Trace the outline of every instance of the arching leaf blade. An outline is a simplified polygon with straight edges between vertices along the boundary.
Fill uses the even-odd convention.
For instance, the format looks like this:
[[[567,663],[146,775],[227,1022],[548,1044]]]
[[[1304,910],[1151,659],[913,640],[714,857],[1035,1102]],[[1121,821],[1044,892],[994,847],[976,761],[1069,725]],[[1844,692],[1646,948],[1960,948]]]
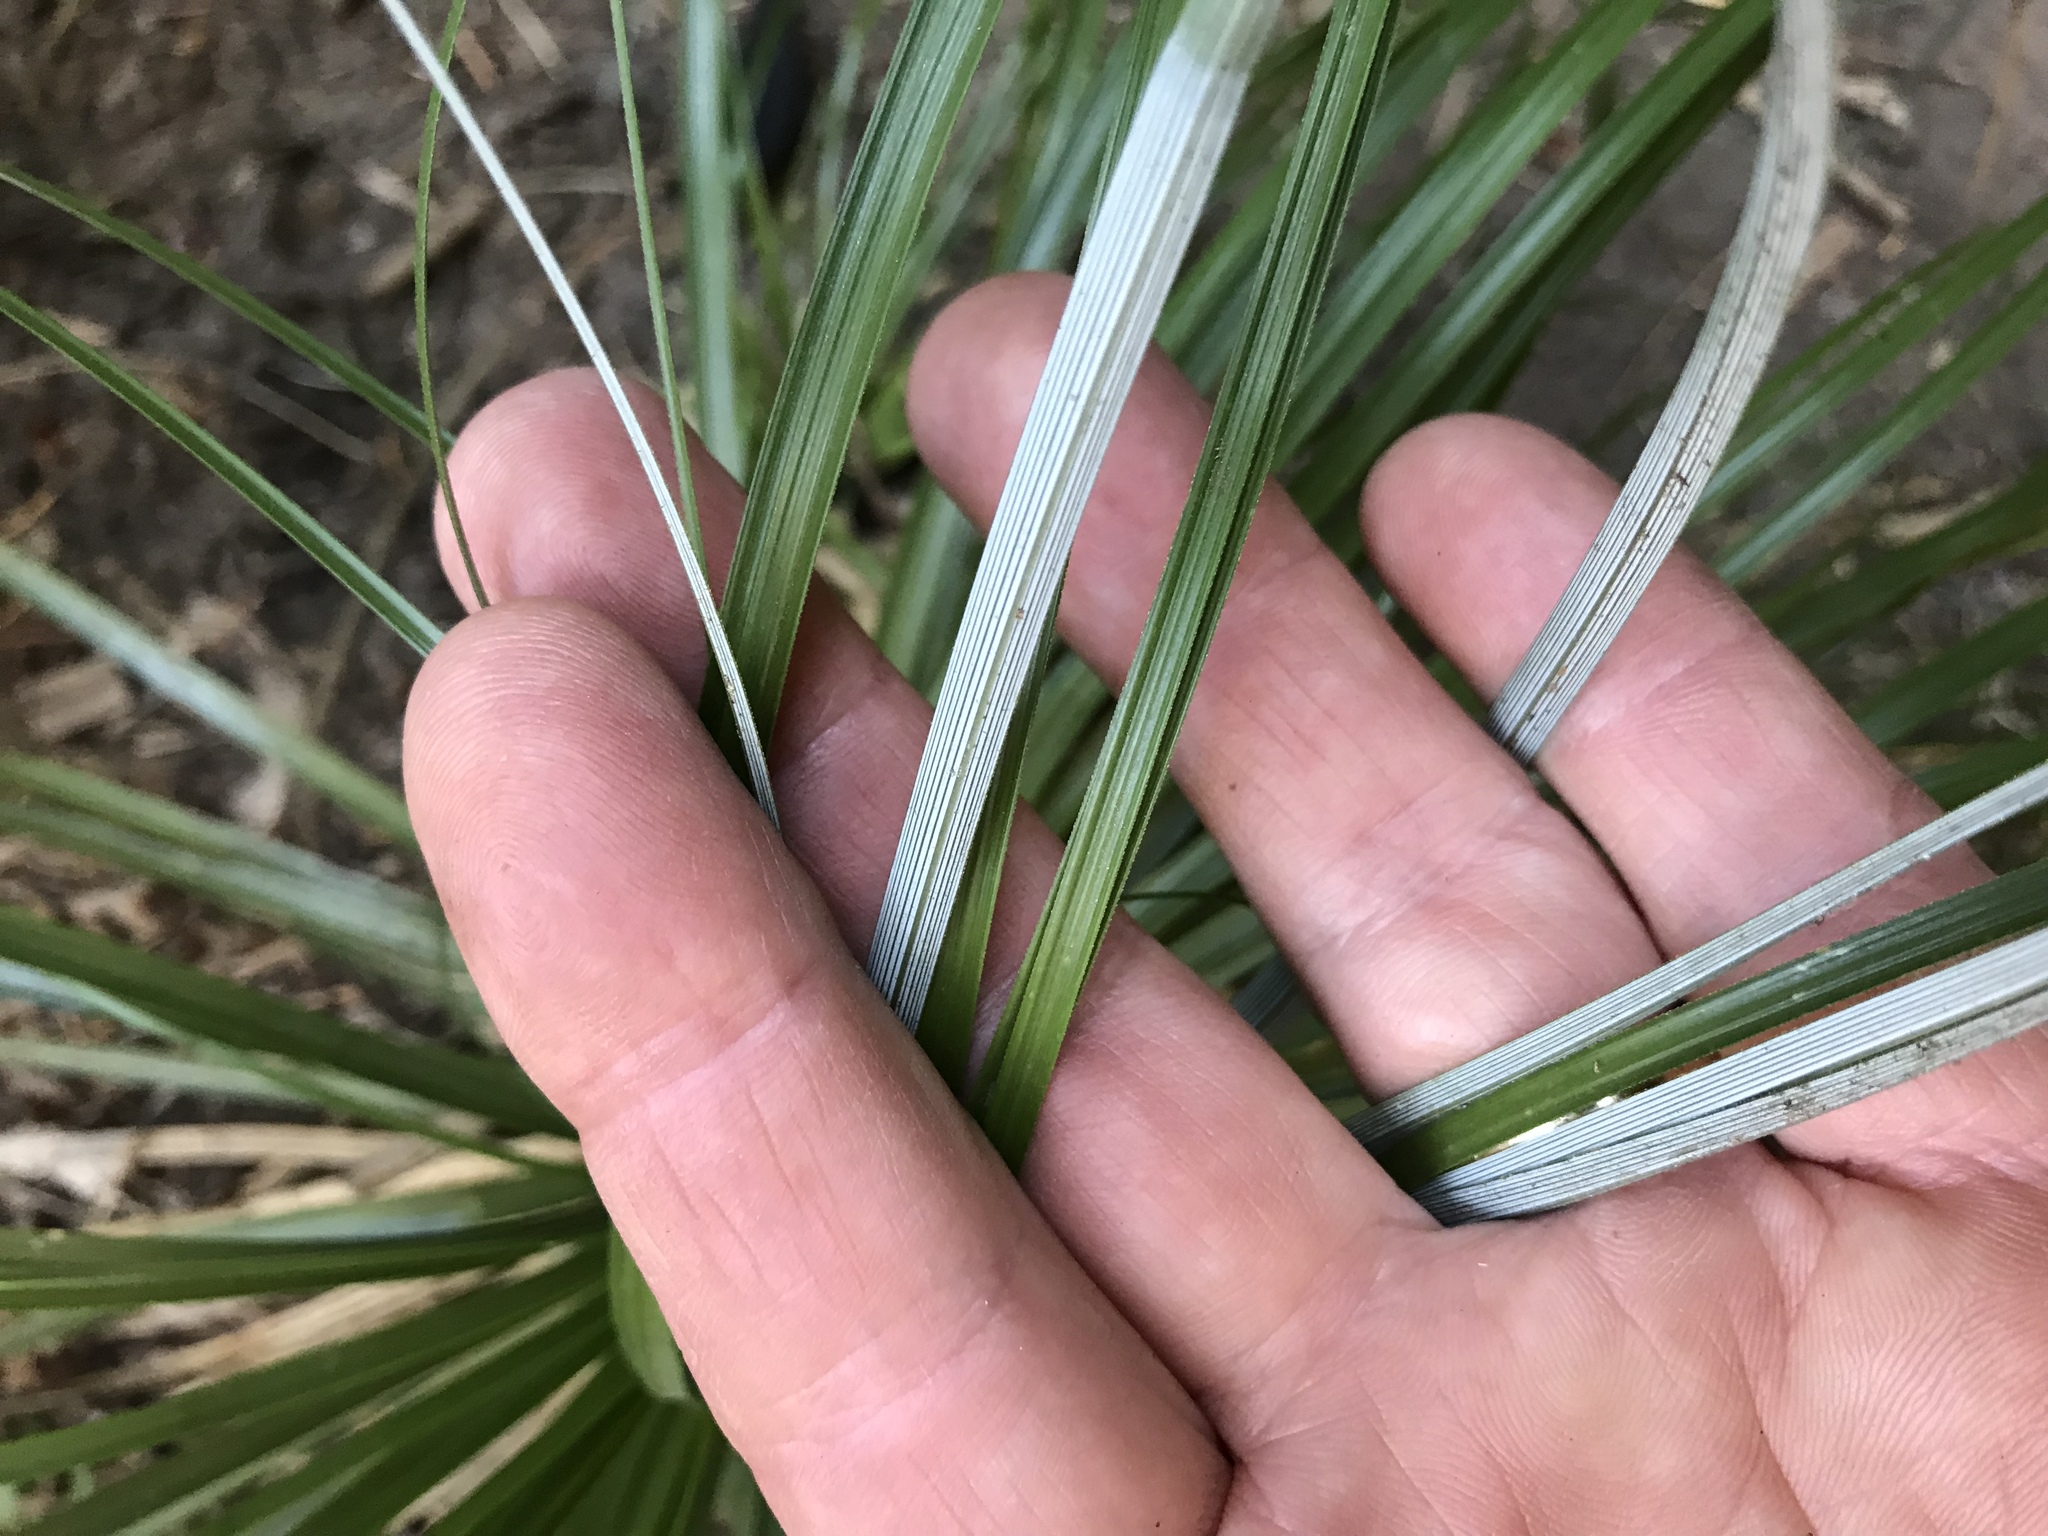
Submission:
[[[84,341],[62,323],[5,288],[0,288],[0,313],[79,367],[184,449],[294,541],[414,649],[424,655],[440,639],[441,631],[381,576],[294,501],[163,396],[104,351]]]

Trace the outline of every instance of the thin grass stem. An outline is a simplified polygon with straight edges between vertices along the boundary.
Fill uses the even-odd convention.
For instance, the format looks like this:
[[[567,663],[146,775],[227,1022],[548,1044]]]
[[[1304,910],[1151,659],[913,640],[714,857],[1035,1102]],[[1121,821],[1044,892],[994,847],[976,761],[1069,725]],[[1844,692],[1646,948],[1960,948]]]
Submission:
[[[415,349],[421,393],[421,405],[435,477],[466,574],[479,608],[488,608],[489,602],[460,514],[448,467],[448,451],[436,409],[432,371],[428,303],[428,277],[432,179],[442,102],[439,91],[430,91],[422,129],[416,188],[413,255],[413,290],[415,321]],[[438,56],[445,69],[452,59],[468,0],[452,0],[440,41]]]
[[[776,816],[765,752],[705,571],[649,441],[624,392],[624,388],[586,312],[537,222],[465,99],[401,0],[378,0],[433,86],[440,92],[530,248],[578,336],[611,401],[654,494],[681,558],[737,728],[738,739],[756,798],[772,823]]]
[[[629,168],[659,376],[676,465],[677,489],[685,530],[700,561],[705,554],[682,409],[654,227],[648,177],[631,66],[630,41],[623,0],[610,0],[610,14],[629,159]]]

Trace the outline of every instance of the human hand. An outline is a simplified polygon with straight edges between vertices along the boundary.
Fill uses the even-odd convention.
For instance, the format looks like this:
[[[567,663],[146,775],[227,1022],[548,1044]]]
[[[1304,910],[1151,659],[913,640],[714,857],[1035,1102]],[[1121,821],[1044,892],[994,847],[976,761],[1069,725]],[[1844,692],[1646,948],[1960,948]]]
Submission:
[[[1182,1533],[2048,1532],[2048,1042],[2037,1032],[1755,1146],[1541,1219],[1442,1231],[1412,1204],[1228,1006],[1127,920],[1114,927],[1070,1033],[1019,1187],[860,973],[929,712],[829,598],[809,604],[772,750],[785,841],[776,839],[693,716],[703,650],[678,563],[614,417],[590,376],[563,373],[522,386],[483,411],[454,452],[456,489],[494,609],[461,625],[426,663],[407,718],[406,785],[438,887],[480,988],[515,1055],[578,1127],[591,1170],[716,1413],[790,1532]],[[1436,686],[1283,497],[1268,490],[1180,743],[1175,772],[1375,1096],[1444,1069],[1647,970],[1929,819],[1931,808],[1739,603],[1686,555],[1672,558],[1542,759],[1582,835]],[[1614,492],[1589,465],[1533,429],[1472,417],[1427,426],[1386,456],[1364,498],[1370,553],[1404,605],[1483,691],[1500,686],[1575,567]],[[1139,376],[1077,543],[1061,624],[1069,643],[1112,680],[1131,656],[1199,450],[1207,409],[1156,355]],[[933,326],[913,373],[909,410],[927,463],[985,525],[1013,451],[1065,290],[1052,279],[1003,279],[966,296]],[[1020,813],[989,960],[995,996],[1020,959],[1058,851],[1042,824]],[[1983,876],[1960,851],[1872,896],[1812,941],[1951,893]],[[694,469],[715,568],[731,545],[741,494],[702,456]]]

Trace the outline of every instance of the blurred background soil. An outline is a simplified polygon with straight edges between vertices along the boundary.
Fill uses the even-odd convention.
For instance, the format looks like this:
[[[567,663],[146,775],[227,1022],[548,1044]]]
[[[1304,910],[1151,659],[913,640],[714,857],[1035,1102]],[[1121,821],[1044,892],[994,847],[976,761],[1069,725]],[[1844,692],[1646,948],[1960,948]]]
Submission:
[[[106,205],[241,282],[402,388],[413,378],[409,265],[412,184],[425,90],[375,6],[363,0],[0,0],[0,157]],[[415,660],[290,543],[122,405],[11,328],[0,328],[0,536],[18,540],[380,773],[396,777],[402,707]],[[1807,340],[1933,251],[2040,195],[2048,148],[2048,0],[1846,0],[1840,170],[1790,339]],[[0,280],[113,351],[291,493],[443,623],[460,616],[431,550],[426,459],[366,407],[167,274],[22,194],[0,188]],[[603,0],[473,0],[458,56],[464,80],[621,361],[651,358]],[[1709,297],[1750,171],[1756,125],[1740,114],[1719,126],[1572,298],[1505,408],[1585,444],[1620,473],[1677,370]],[[0,747],[48,752],[397,875],[403,866],[71,641],[18,606],[0,604]],[[573,339],[473,163],[444,129],[431,308],[441,407],[458,423],[498,390],[576,357]],[[377,1020],[398,1006],[317,967],[295,945],[90,866],[11,842],[0,844],[0,895]],[[2048,449],[2048,335],[2034,337],[1857,502],[1882,539],[1928,528]],[[1872,684],[2048,587],[2048,564],[2035,557],[1944,585],[1883,636],[1835,660],[1844,679]],[[0,1093],[0,1122],[134,1123],[154,1113],[139,1096],[86,1095],[18,1073]],[[636,6],[637,72],[652,156],[672,148],[674,63],[665,5]],[[2037,730],[2044,679],[2024,668],[1971,708]],[[1465,75],[1404,154],[1409,167],[1450,131],[1484,79]],[[896,487],[848,488],[855,524],[879,540],[898,514]],[[1628,63],[1631,86],[1677,43],[1680,25],[1655,28]],[[819,75],[831,68],[830,9],[806,22]],[[1,1185],[16,1220],[66,1219]],[[1893,398],[1928,364],[1924,350],[1887,383]],[[1573,147],[1568,130],[1544,154],[1554,167]],[[1844,428],[1882,409],[1875,397],[1842,418]],[[1538,6],[1553,27],[1572,7]]]

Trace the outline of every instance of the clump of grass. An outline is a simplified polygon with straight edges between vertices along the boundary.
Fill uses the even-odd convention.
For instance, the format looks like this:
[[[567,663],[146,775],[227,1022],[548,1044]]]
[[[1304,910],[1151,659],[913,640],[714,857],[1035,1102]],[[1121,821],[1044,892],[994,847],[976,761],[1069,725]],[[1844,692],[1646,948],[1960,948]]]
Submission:
[[[1738,524],[1744,496],[1895,363],[2017,269],[2048,230],[2048,203],[1958,244],[1763,380],[1824,187],[1831,51],[1826,0],[1767,0],[1721,6],[1468,263],[1473,234],[1660,7],[1651,0],[1595,0],[1541,57],[1515,57],[1461,127],[1363,229],[1348,219],[1355,191],[1518,6],[1353,0],[1275,40],[1271,0],[1145,0],[1119,29],[1097,4],[1034,0],[1015,44],[985,63],[994,0],[914,0],[849,165],[863,8],[792,192],[770,194],[747,136],[747,83],[719,4],[680,0],[676,165],[645,155],[626,6],[609,5],[654,353],[679,479],[668,484],[595,330],[445,66],[464,16],[457,0],[434,47],[401,0],[380,0],[430,85],[417,188],[418,405],[223,276],[105,211],[8,166],[0,179],[159,263],[371,404],[426,451],[479,605],[486,600],[448,479],[425,321],[427,196],[441,111],[453,117],[503,196],[619,409],[703,616],[720,680],[705,714],[771,816],[766,756],[795,632],[853,443],[911,455],[899,419],[911,297],[988,223],[994,269],[1060,265],[1085,227],[1074,290],[986,551],[927,476],[886,583],[883,646],[939,704],[869,964],[875,980],[1013,1165],[1022,1160],[1076,1000],[1119,903],[1246,1011],[1361,1139],[1447,1221],[1512,1214],[1570,1201],[1791,1123],[2031,1026],[2048,1013],[2043,878],[2029,867],[1695,1002],[1680,1002],[1745,960],[1924,860],[2048,801],[2048,742],[1993,739],[1938,769],[1950,814],[1612,994],[1383,1104],[1367,1107],[1167,768],[1261,486],[1280,472],[1340,555],[1356,560],[1356,535],[1336,513],[1402,429],[1500,398],[1560,304],[1766,57],[1771,112],[1745,221],[1697,350],[1588,563],[1491,716],[1503,742],[1532,758],[1689,518],[1721,528],[1723,570],[1750,585],[1786,558],[2040,319],[2048,285],[2024,281],[1946,363],[1761,520]],[[433,1531],[769,1529],[551,1108],[502,1054],[374,1031],[63,923],[0,909],[0,993],[107,1018],[127,1033],[115,1046],[0,1041],[0,1063],[261,1104],[289,1104],[416,1136],[464,1172],[454,1187],[370,1190],[297,1215],[222,1209],[199,1235],[0,1233],[1,1347],[46,1348],[149,1304],[428,1279],[410,1314],[146,1406],[28,1432],[0,1447],[0,1471],[54,1536],[176,1527],[373,1532],[409,1508],[432,1510]],[[4,828],[255,916],[489,1034],[438,910],[412,891],[62,765],[0,758]],[[1145,342],[1157,334],[1217,401],[1210,434],[1131,673],[1114,700],[1049,627],[1073,531]],[[401,850],[411,826],[395,792],[27,555],[0,545],[0,586]],[[2040,468],[1969,516],[1848,573],[1825,562],[1759,596],[1760,610],[1794,646],[1812,653],[1884,621],[1936,577],[2037,541]],[[0,313],[92,375],[288,534],[421,653],[440,633],[307,510],[142,379],[23,297],[0,290]],[[1071,837],[1036,935],[979,1072],[970,1073],[984,952],[1019,788]],[[1874,733],[1901,741],[2039,643],[2040,613],[2026,610],[1865,703]],[[684,444],[688,407],[714,456],[749,484],[728,587],[712,600]],[[656,212],[668,179],[681,189],[687,343],[671,336]],[[1811,1024],[1794,1020],[1918,970],[1929,974]]]

